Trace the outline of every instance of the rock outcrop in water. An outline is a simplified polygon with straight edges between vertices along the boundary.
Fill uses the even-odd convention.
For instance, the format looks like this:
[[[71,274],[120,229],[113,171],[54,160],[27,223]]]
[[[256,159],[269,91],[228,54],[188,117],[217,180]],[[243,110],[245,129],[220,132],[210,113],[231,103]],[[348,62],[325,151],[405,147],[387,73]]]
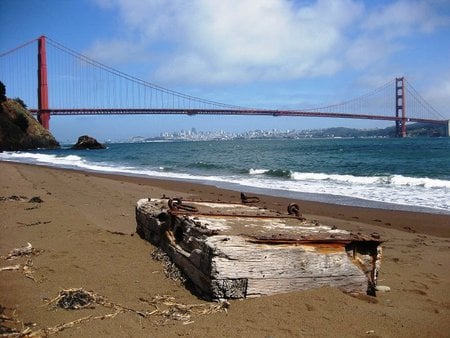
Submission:
[[[71,148],[76,150],[95,149],[104,149],[106,148],[103,144],[99,143],[96,139],[87,135],[84,135],[79,137],[77,143]]]
[[[0,151],[14,151],[27,150],[41,148],[55,149],[60,147],[60,145],[49,131],[43,127],[38,122],[24,106],[23,102],[19,99],[12,100],[2,96],[2,99],[0,103]]]

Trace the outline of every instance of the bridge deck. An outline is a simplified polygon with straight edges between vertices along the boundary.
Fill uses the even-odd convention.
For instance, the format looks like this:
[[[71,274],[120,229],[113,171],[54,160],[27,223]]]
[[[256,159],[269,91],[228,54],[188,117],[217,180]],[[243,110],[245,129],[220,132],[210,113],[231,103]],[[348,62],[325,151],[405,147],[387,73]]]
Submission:
[[[159,115],[163,114],[172,115],[207,115],[260,116],[272,116],[276,117],[280,116],[289,117],[315,117],[340,118],[363,119],[375,120],[396,121],[403,121],[402,117],[379,115],[356,114],[327,112],[302,111],[294,110],[242,109],[198,109],[170,108],[74,108],[70,109],[58,108],[52,108],[44,111],[56,116],[81,115],[129,115],[140,114]],[[447,124],[448,120],[442,120],[408,117],[405,122],[415,122],[435,124]],[[30,109],[33,114],[37,114],[38,109]]]

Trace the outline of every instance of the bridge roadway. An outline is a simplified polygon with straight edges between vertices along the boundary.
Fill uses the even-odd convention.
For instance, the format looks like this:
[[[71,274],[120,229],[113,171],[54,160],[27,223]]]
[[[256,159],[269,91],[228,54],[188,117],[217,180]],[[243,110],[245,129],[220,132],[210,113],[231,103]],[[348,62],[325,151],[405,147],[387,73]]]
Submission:
[[[267,116],[304,117],[312,117],[343,118],[376,120],[397,121],[403,121],[402,117],[391,116],[341,113],[305,111],[292,110],[242,109],[203,109],[191,108],[187,109],[183,108],[96,108],[80,108],[68,109],[52,108],[41,112],[43,113],[48,112],[52,115],[57,116],[80,115],[120,115],[143,114],[163,114],[172,115],[181,114],[193,116],[194,115],[232,115],[237,116],[241,115],[254,116]],[[448,125],[450,121],[444,120],[437,120],[411,117],[411,118],[406,117],[405,122],[414,122],[434,124],[441,124]],[[38,109],[29,109],[33,114],[37,114]]]

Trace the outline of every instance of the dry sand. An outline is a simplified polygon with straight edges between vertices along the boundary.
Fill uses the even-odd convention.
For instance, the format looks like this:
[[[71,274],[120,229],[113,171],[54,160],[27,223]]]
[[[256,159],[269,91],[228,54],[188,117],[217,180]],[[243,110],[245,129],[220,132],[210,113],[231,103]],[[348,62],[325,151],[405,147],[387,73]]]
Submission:
[[[20,201],[6,200],[0,202],[0,268],[28,262],[32,272],[27,277],[23,270],[0,271],[0,334],[5,334],[12,328],[22,330],[28,327],[36,331],[84,318],[81,322],[55,334],[61,337],[87,337],[96,336],[139,337],[160,336],[233,337],[238,336],[257,337],[312,336],[348,337],[450,337],[450,216],[348,207],[302,201],[297,201],[308,219],[317,219],[324,223],[348,229],[380,233],[385,241],[379,284],[390,286],[391,292],[378,292],[377,297],[354,298],[335,289],[325,288],[260,298],[231,301],[227,312],[192,315],[189,321],[167,320],[156,312],[146,318],[130,310],[123,310],[111,318],[98,319],[94,317],[114,313],[114,308],[97,304],[94,309],[68,310],[52,307],[45,301],[56,297],[60,290],[74,288],[90,290],[112,302],[131,309],[151,312],[156,308],[148,303],[156,295],[169,295],[179,304],[209,304],[190,293],[185,287],[165,277],[162,264],[149,256],[155,248],[135,234],[134,206],[137,200],[144,197],[178,196],[208,199],[238,200],[239,193],[202,185],[180,182],[102,175],[27,165],[0,162],[0,197],[15,195],[27,197]],[[29,241],[40,253],[10,261],[3,259],[12,249],[25,246]],[[271,197],[261,197],[267,207],[284,210],[288,200]],[[29,199],[38,195],[44,203],[28,203]]]

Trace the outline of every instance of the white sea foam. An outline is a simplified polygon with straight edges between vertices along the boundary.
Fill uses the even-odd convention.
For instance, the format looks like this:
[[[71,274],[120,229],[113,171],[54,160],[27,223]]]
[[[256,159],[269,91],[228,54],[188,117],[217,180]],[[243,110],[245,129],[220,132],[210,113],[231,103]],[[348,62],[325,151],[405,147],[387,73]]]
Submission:
[[[195,175],[187,173],[179,173],[171,172],[162,167],[148,168],[141,168],[112,165],[108,163],[90,162],[77,155],[60,156],[53,154],[49,154],[21,152],[2,152],[0,156],[0,160],[31,163],[44,165],[131,175],[138,175],[152,177],[158,177],[170,179],[193,180],[221,184],[233,184],[237,186],[258,188],[259,189],[283,191],[294,193],[307,193],[328,195],[333,202],[333,195],[338,200],[341,196],[379,202],[436,209],[450,212],[450,181],[438,179],[410,177],[400,175],[380,176],[360,176],[317,173],[309,173],[293,172],[290,179],[271,177],[264,175],[270,170],[264,169],[251,169],[248,175],[235,176]]]
[[[450,181],[443,180],[437,179],[425,178],[421,178],[407,177],[399,175],[391,175],[389,181],[390,184],[402,186],[421,186],[427,188],[450,188]]]
[[[428,208],[450,211],[450,189],[448,185],[450,182],[439,180],[439,187],[435,187],[431,188],[423,185],[403,185],[380,183],[379,178],[374,178],[350,180],[334,180],[330,178],[326,179],[285,180],[259,179],[255,176],[238,182],[244,186],[249,186],[258,188],[315,194],[322,194],[334,196],[338,199],[342,196],[392,204],[406,205],[412,207],[414,206]],[[404,181],[409,182],[408,177]]]
[[[450,188],[450,181],[437,179],[408,177],[400,175],[378,176],[365,176],[343,175],[334,174],[314,173],[303,173],[293,172],[291,178],[297,181],[332,181],[341,183],[371,185],[375,184],[380,185],[412,186],[420,186],[428,188]]]
[[[28,153],[26,152],[5,152],[4,154],[0,154],[0,159],[8,161],[9,160],[13,161],[15,160],[23,162],[40,163],[59,165],[77,165],[83,162],[82,158],[76,155],[71,155],[59,157],[55,155],[51,154]]]
[[[266,169],[255,169],[251,168],[249,171],[249,174],[252,175],[261,175],[266,173],[270,170]]]

